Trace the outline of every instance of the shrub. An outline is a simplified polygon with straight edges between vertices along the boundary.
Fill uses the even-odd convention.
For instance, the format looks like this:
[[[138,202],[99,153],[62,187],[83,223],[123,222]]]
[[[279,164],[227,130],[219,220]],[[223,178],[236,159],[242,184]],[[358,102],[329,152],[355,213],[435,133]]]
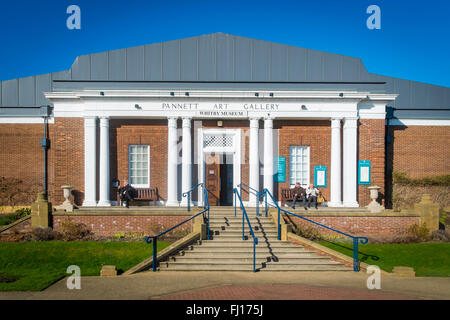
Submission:
[[[61,223],[61,231],[65,240],[71,241],[76,240],[80,240],[88,236],[89,235],[91,235],[91,230],[85,225],[86,224],[73,222],[72,220],[68,220]]]
[[[32,236],[31,240],[34,241],[42,241],[57,240],[61,238],[61,235],[56,231],[49,227],[44,228],[40,227],[32,229]]]
[[[296,234],[307,239],[312,240],[320,240],[322,239],[322,235],[320,233],[316,228],[309,226],[301,226],[299,225],[296,230]]]
[[[450,234],[448,231],[444,230],[437,230],[433,232],[432,232],[431,236],[431,240],[438,241],[449,242],[450,240]]]
[[[415,224],[411,225],[408,229],[408,238],[413,241],[415,240],[419,242],[425,241],[429,240],[430,230],[427,228],[426,223],[424,223],[420,225],[419,224]]]
[[[31,214],[31,208],[19,208],[21,209],[17,209],[15,212],[17,219],[19,219],[27,216]]]
[[[418,186],[450,186],[450,175],[444,175],[431,177],[417,178],[412,178],[408,177],[405,173],[401,172],[393,172],[393,182],[397,184],[403,185]]]

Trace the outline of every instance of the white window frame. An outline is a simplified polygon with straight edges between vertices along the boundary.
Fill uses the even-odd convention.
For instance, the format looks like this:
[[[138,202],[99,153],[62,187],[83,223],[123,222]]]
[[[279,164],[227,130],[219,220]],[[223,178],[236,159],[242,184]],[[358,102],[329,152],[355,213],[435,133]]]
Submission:
[[[311,162],[310,153],[310,146],[294,145],[290,145],[289,148],[289,183],[291,187],[291,188],[295,186],[295,182],[299,181],[300,182],[302,187],[308,187],[310,183],[310,166]],[[292,184],[291,178],[292,176],[294,171],[297,172],[296,170],[293,170],[292,159],[292,148],[302,148],[306,150],[306,156],[307,160],[306,169],[306,184],[301,183],[303,179],[302,179],[295,177],[295,178]]]
[[[130,144],[128,150],[128,156],[129,160],[128,165],[128,177],[130,185],[136,188],[149,188],[150,186],[150,175],[151,177],[150,170],[150,145],[144,144]],[[135,184],[131,183],[132,179],[131,178],[131,147],[134,147],[132,146],[136,146],[141,147],[143,146],[147,147],[147,161],[148,183],[146,184]]]

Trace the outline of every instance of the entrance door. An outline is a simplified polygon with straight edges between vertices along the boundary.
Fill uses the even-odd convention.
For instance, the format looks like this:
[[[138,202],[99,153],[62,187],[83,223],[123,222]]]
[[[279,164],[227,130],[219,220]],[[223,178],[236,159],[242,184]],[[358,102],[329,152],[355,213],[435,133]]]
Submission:
[[[206,154],[205,160],[206,174],[205,184],[208,191],[209,202],[211,206],[218,206],[220,203],[220,155],[212,153],[213,154]]]
[[[216,154],[212,153],[210,154],[206,154],[205,162],[206,172],[206,180],[205,178],[206,187],[209,191],[208,195],[209,197],[210,205],[215,206],[229,206],[233,205],[233,154]]]

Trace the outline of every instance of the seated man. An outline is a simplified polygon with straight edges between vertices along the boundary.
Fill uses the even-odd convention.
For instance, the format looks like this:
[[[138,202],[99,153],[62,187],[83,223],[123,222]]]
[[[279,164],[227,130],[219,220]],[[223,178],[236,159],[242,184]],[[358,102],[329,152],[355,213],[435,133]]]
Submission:
[[[310,184],[308,188],[306,190],[306,194],[308,201],[308,207],[309,209],[311,205],[311,201],[313,201],[315,208],[318,209],[318,206],[317,199],[320,193],[320,191],[316,188],[315,188],[313,184]],[[306,210],[306,205],[305,208]]]
[[[130,185],[129,185],[127,180],[124,180],[124,186],[120,188],[118,190],[121,201],[123,201],[128,209],[129,207],[129,202],[133,200],[136,197],[137,193],[136,189],[135,189]]]
[[[293,209],[295,209],[295,205],[298,197],[300,197],[302,200],[302,204],[305,208],[306,210],[306,206],[305,201],[306,201],[305,194],[306,196],[305,190],[306,189],[302,188],[299,182],[297,182],[294,189],[293,205]]]

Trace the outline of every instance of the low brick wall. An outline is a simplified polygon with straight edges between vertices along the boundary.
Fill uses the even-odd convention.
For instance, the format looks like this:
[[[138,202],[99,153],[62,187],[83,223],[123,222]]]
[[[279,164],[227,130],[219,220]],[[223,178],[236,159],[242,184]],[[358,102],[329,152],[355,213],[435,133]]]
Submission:
[[[334,215],[320,214],[303,214],[304,217],[327,226],[349,234],[355,236],[364,236],[373,238],[390,237],[405,235],[411,225],[420,223],[420,216],[413,214],[396,213],[382,214],[348,214],[343,213]],[[323,235],[334,237],[346,237],[335,232],[316,225],[312,222],[306,221],[297,217],[290,216],[284,220],[293,226],[312,227],[316,228]]]
[[[100,235],[113,235],[120,232],[131,233],[129,232],[136,233],[153,234],[152,230],[165,230],[191,217],[192,215],[180,215],[140,214],[136,215],[132,214],[116,214],[112,215],[102,214],[65,214],[53,213],[53,228],[57,231],[61,231],[61,223],[70,220],[76,223],[83,223],[94,233]],[[191,231],[192,227],[192,219],[175,230],[180,231]]]

